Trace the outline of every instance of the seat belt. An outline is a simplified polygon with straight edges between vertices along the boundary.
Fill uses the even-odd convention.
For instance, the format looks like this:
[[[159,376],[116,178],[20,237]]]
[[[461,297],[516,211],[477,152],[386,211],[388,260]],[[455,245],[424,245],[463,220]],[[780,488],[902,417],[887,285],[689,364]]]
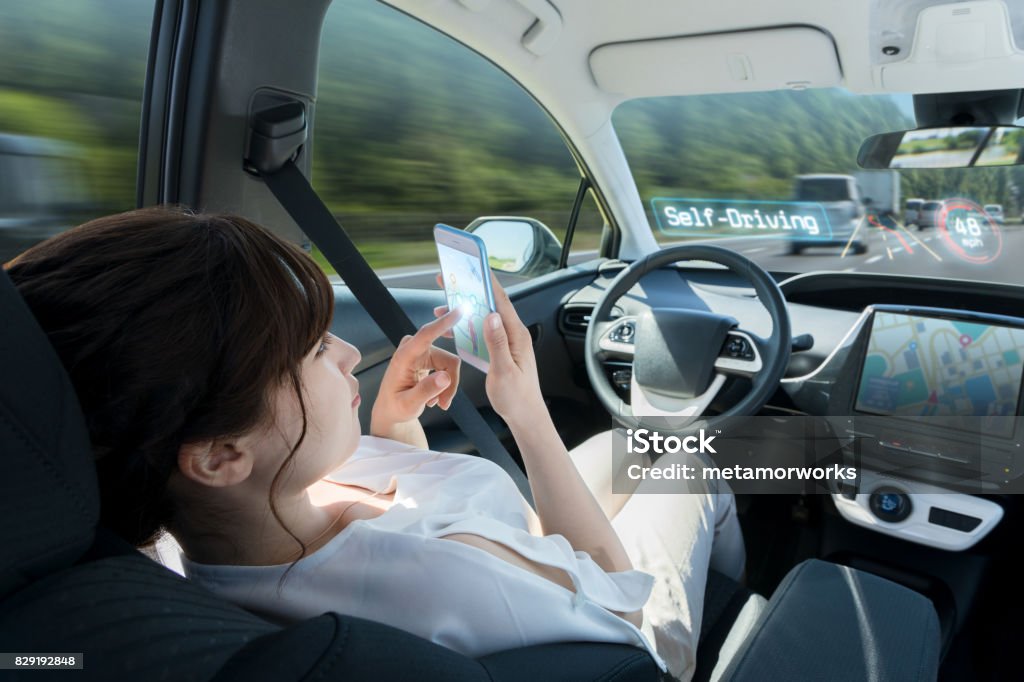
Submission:
[[[405,335],[416,334],[417,328],[363,256],[294,162],[306,139],[304,107],[300,102],[290,101],[255,112],[250,123],[251,131],[247,169],[256,172],[296,223],[321,251],[343,280],[358,301],[396,348]],[[512,479],[528,502],[533,505],[533,496],[525,474],[505,448],[469,398],[461,392],[457,392],[448,410],[449,416],[474,445],[480,455],[500,466]]]

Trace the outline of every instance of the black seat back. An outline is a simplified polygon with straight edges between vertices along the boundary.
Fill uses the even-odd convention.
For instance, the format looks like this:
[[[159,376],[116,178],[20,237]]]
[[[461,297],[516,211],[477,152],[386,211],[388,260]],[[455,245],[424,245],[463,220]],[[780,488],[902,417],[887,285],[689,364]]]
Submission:
[[[91,545],[99,514],[98,490],[83,419],[68,378],[47,339],[5,273],[0,273],[0,496],[5,511],[0,517],[0,598],[39,577],[72,564]]]

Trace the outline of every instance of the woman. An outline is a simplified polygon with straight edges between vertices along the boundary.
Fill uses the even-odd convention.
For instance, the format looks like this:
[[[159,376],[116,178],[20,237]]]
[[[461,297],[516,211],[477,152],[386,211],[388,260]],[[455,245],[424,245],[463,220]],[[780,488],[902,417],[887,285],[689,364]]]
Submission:
[[[455,325],[457,313],[438,309],[439,318],[403,340],[386,368],[371,416],[371,436],[360,436],[357,349],[331,334],[333,291],[320,269],[302,252],[242,218],[154,207],[95,220],[32,248],[7,265],[8,273],[52,341],[76,388],[90,432],[101,489],[101,522],[137,545],[147,545],[165,528],[180,542],[190,578],[249,609],[283,622],[334,610],[395,625],[472,656],[552,640],[625,642],[646,648],[678,678],[691,675],[708,563],[738,576],[743,566],[742,542],[729,495],[611,495],[608,436],[595,437],[570,458],[543,403],[529,334],[496,281],[497,312],[485,318],[485,341],[492,360],[485,387],[492,406],[509,425],[526,465],[537,508],[535,515],[500,468],[480,458],[429,451],[418,418],[428,405],[448,409],[458,385],[459,359],[431,344]]]

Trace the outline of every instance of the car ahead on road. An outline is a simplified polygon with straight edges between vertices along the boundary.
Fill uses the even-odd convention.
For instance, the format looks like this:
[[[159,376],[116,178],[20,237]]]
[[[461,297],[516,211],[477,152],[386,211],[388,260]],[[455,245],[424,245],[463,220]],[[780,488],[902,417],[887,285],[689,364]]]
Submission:
[[[814,246],[850,248],[854,254],[865,254],[868,249],[865,234],[857,235],[865,216],[865,212],[856,178],[849,175],[826,174],[798,175],[795,181],[794,200],[798,202],[810,202],[820,204],[824,209],[830,230],[827,236],[794,232],[789,241],[789,254],[798,255],[806,248]]]
[[[499,268],[523,280],[508,290],[534,342],[542,392],[567,447],[616,425],[667,429],[694,416],[715,420],[715,445],[728,445],[730,429],[761,428],[743,455],[770,459],[754,471],[720,446],[714,471],[729,472],[747,548],[747,591],[709,574],[694,679],[1018,679],[1024,598],[1015,560],[1022,517],[1020,404],[1024,331],[1024,244],[987,232],[979,197],[1008,204],[1015,168],[917,170],[900,176],[905,195],[929,197],[933,219],[947,198],[965,232],[925,236],[885,219],[849,232],[873,253],[864,259],[850,249],[810,249],[797,259],[777,245],[845,231],[858,209],[844,179],[856,171],[856,148],[869,135],[919,126],[926,153],[932,132],[983,112],[1005,119],[1019,111],[1021,14],[1013,2],[623,2],[608,0],[391,1],[159,0],[137,22],[141,0],[36,1],[3,5],[5,72],[0,111],[70,140],[90,129],[98,147],[128,137],[111,158],[137,160],[137,174],[104,167],[94,180],[137,186],[137,202],[240,212],[301,245],[309,241],[253,163],[260,150],[293,159],[375,269],[419,267],[428,282],[437,266],[430,231],[436,221],[468,226],[479,216],[497,216],[509,226],[477,224]],[[0,326],[4,439],[11,412],[39,419],[38,438],[3,440],[4,544],[0,639],[8,650],[86,652],[82,679],[382,679],[464,680],[659,679],[651,660],[604,646],[515,650],[473,660],[385,626],[334,614],[298,622],[272,622],[224,602],[126,548],[94,523],[97,498],[88,448],[53,436],[74,396],[45,382],[57,375],[38,336],[7,352],[23,321],[7,315]],[[332,331],[360,348],[360,394],[372,401],[394,347],[347,286],[338,283]],[[441,409],[429,409],[420,417],[432,448],[473,453],[474,445]],[[390,291],[415,324],[431,321],[442,292],[398,286]],[[484,375],[466,366],[459,387],[508,446],[508,429],[487,406]],[[837,178],[838,193],[792,192],[796,176]],[[168,566],[181,566],[170,543],[151,550]],[[503,655],[503,668],[487,678],[481,668]],[[825,233],[832,202],[844,209]],[[586,600],[567,588],[552,598]],[[704,575],[705,556],[686,575]],[[114,103],[136,98],[117,116]]]
[[[905,204],[903,219],[905,225],[909,227],[917,224],[919,220],[921,208],[925,201],[922,199],[908,199]]]
[[[986,204],[983,208],[986,214],[997,224],[1002,225],[1005,223],[1005,219],[1003,206],[1000,204]]]
[[[936,227],[943,208],[943,201],[925,201],[921,206],[917,223],[918,229],[923,230]]]

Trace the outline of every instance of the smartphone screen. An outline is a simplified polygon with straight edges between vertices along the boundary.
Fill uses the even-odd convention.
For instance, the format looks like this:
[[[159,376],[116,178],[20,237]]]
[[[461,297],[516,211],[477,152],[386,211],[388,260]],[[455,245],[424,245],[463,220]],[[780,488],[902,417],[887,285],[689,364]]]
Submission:
[[[489,366],[489,357],[484,338],[484,319],[494,308],[489,269],[486,263],[486,251],[481,239],[444,225],[434,229],[448,307],[462,310],[461,318],[452,330],[456,348],[460,357],[467,362],[486,372]]]

